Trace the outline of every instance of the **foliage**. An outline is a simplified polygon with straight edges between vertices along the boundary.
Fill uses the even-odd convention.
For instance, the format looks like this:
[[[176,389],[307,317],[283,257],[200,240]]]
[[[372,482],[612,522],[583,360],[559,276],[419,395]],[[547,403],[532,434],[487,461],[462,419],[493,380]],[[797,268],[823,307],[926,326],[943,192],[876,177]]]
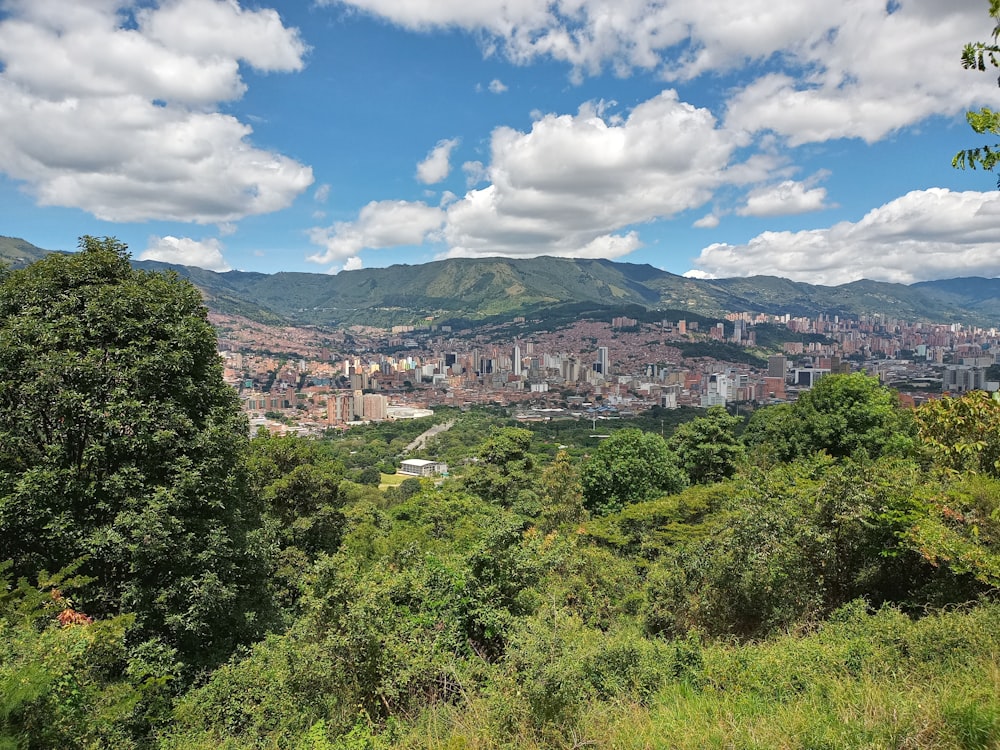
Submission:
[[[910,414],[899,407],[897,394],[861,372],[849,375],[829,375],[823,378],[810,390],[802,394],[794,404],[762,408],[753,414],[744,433],[744,440],[748,447],[773,460],[785,461],[822,450],[839,459],[862,452],[873,459],[882,455],[906,455],[912,450],[915,431]]]
[[[588,519],[584,505],[587,463],[561,452],[549,463],[524,431],[502,427],[474,450],[478,459],[466,477],[415,487],[408,497],[344,481],[337,487],[345,524],[336,553],[318,555],[301,576],[300,614],[284,634],[267,639],[179,701],[163,748],[487,747],[620,746],[795,746],[801,736],[821,746],[907,746],[989,747],[1000,735],[994,696],[997,686],[995,606],[984,601],[941,616],[932,608],[990,596],[990,556],[996,551],[995,479],[953,472],[928,472],[926,464],[888,454],[872,460],[864,449],[838,459],[820,452],[790,463],[741,464],[730,478],[640,500]],[[656,439],[652,453],[668,448],[656,434],[630,435],[627,428],[614,432],[619,438]],[[295,444],[280,443],[284,471],[294,471]],[[942,518],[951,537],[939,535]]]
[[[527,429],[507,427],[493,431],[478,452],[478,462],[468,473],[465,479],[465,485],[467,489],[485,500],[509,507],[519,503],[531,503],[534,499],[535,470],[536,466],[535,459],[530,450],[532,433]]]
[[[343,511],[344,499],[339,490],[344,474],[343,464],[330,458],[322,443],[298,437],[270,435],[266,430],[261,430],[252,442],[249,465],[253,489],[264,501],[264,518],[273,545],[271,580],[276,600],[287,608],[293,607],[299,596],[299,583],[305,572],[321,553],[334,553],[339,546],[345,521]]]
[[[192,666],[217,664],[239,643],[258,635],[265,607],[262,551],[257,543],[261,511],[248,489],[246,469],[247,429],[233,390],[224,383],[215,338],[197,290],[173,276],[131,270],[125,246],[115,240],[83,237],[79,254],[52,255],[0,279],[0,559],[13,558],[15,576],[31,576],[41,569],[60,568],[83,555],[82,572],[96,579],[84,598],[87,610],[100,618],[128,611],[135,615],[134,641],[159,637]]]
[[[696,638],[664,643],[646,642],[627,631],[604,634],[587,630],[569,618],[532,622],[524,637],[526,651],[517,668],[495,678],[496,691],[472,692],[465,703],[432,705],[404,729],[391,733],[394,748],[461,747],[501,748],[600,747],[631,748],[665,747],[692,750],[708,747],[785,748],[993,748],[1000,739],[1000,711],[997,707],[997,610],[995,604],[969,612],[945,612],[914,621],[890,607],[872,613],[861,600],[838,610],[827,624],[807,635],[789,635],[753,644],[701,643]],[[593,667],[603,662],[618,665],[629,689],[608,699],[597,693],[601,671]],[[642,688],[647,675],[655,676],[658,687],[647,697]]]
[[[746,350],[738,345],[717,341],[707,340],[684,344],[680,346],[682,357],[690,358],[706,357],[724,361],[740,363],[759,368],[767,368],[767,360]]]
[[[723,507],[725,521],[715,535],[697,538],[665,554],[649,575],[647,625],[653,631],[677,635],[692,627],[716,634],[762,635],[798,623],[816,620],[854,597],[867,596],[872,602],[906,601],[931,571],[903,542],[904,535],[922,511],[919,498],[920,475],[916,465],[888,458],[875,462],[834,464],[828,456],[752,472],[730,487],[730,497]]]
[[[931,497],[926,515],[921,516],[907,532],[906,537],[927,561],[936,566],[941,566],[957,576],[970,578],[994,590],[1000,589],[1000,480],[994,477],[966,476],[959,481],[947,484]],[[976,593],[976,587],[972,587],[968,594]]]
[[[677,456],[678,462],[687,474],[689,481],[694,484],[717,482],[732,476],[743,453],[743,449],[735,433],[742,422],[740,418],[729,415],[723,406],[710,407],[705,417],[700,417],[679,426],[668,441],[668,446]]]
[[[550,465],[545,468],[539,481],[543,508],[539,518],[542,528],[547,531],[566,525],[578,524],[586,518],[587,514],[583,504],[583,492],[578,472],[565,451],[560,451]]]
[[[163,679],[144,679],[135,684],[128,677],[124,634],[133,618],[123,615],[106,620],[95,620],[77,609],[67,593],[88,582],[75,574],[72,566],[52,575],[41,573],[36,587],[22,578],[14,588],[7,575],[11,565],[0,565],[0,748],[42,748],[133,747],[133,730],[140,721],[143,703],[163,687]]]
[[[923,448],[935,465],[951,472],[975,472],[1000,477],[1000,402],[984,391],[973,391],[956,398],[947,396],[925,402],[915,412],[917,431]]]
[[[1000,68],[1000,44],[1000,0],[989,0],[989,14],[995,23],[992,34],[993,43],[976,42],[967,44],[963,50],[961,60],[963,68],[981,71],[987,70],[987,61],[992,68]],[[969,168],[976,169],[978,164],[985,170],[993,171],[1000,160],[1000,146],[987,145],[959,151],[954,157],[952,163],[953,167],[964,169]],[[1000,135],[1000,113],[984,106],[978,111],[967,111],[966,119],[972,129],[979,135],[987,134]]]
[[[665,440],[658,435],[630,428],[617,431],[599,445],[593,456],[585,463],[582,472],[582,481],[585,507],[593,514],[600,515],[615,512],[632,503],[648,500],[656,496],[678,492],[687,484],[683,471],[678,467],[676,458],[670,451]]]

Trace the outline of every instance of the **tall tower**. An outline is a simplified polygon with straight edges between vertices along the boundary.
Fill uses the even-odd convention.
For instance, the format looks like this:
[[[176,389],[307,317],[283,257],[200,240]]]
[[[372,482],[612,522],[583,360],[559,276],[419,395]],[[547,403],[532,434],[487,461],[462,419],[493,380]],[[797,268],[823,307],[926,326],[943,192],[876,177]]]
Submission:
[[[608,347],[603,346],[598,348],[598,371],[603,377],[607,378],[610,373],[609,356]]]
[[[513,374],[519,377],[522,373],[522,361],[520,345],[515,345],[513,352]]]

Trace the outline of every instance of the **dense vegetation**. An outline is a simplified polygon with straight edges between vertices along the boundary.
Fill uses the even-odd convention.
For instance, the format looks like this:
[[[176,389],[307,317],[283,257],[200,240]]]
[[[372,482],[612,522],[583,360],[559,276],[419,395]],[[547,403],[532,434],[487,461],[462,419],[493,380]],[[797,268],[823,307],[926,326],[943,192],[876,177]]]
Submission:
[[[0,748],[250,748],[527,747],[992,748],[1000,743],[1000,403],[981,392],[901,411],[894,394],[863,374],[827,377],[795,404],[761,409],[746,424],[718,408],[701,413],[665,434],[657,416],[640,428],[622,422],[604,442],[572,429],[514,427],[498,413],[443,413],[420,423],[372,427],[321,441],[260,435],[249,441],[210,351],[212,336],[192,288],[175,277],[132,271],[118,243],[86,239],[84,253],[44,261],[0,277],[0,556],[0,673]],[[449,461],[453,475],[439,482],[411,479],[384,490],[372,481],[429,422],[455,421],[420,451]]]

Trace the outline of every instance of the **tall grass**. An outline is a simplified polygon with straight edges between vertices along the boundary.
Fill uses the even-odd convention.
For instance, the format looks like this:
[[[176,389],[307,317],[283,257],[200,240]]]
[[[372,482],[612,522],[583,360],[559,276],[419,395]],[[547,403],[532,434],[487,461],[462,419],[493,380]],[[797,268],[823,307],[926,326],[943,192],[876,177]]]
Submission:
[[[664,664],[665,683],[652,697],[592,694],[556,724],[536,721],[515,673],[493,684],[491,691],[473,692],[462,704],[433,706],[415,718],[393,742],[393,747],[449,749],[536,748],[595,748],[704,750],[708,748],[815,750],[835,748],[977,750],[1000,748],[1000,607],[992,603],[964,611],[941,613],[913,621],[891,608],[869,616],[859,604],[847,608],[814,632],[745,645],[707,644],[701,648],[701,663],[677,676],[676,664]]]

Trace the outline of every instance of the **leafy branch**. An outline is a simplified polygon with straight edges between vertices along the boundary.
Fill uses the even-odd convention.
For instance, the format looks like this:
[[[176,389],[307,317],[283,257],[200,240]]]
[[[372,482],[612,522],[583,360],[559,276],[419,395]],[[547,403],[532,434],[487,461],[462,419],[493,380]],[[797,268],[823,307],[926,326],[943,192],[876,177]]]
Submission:
[[[989,0],[990,8],[990,15],[996,22],[992,31],[993,43],[979,42],[967,44],[963,50],[961,60],[963,68],[970,70],[986,71],[988,66],[1000,69],[1000,9],[1000,0]],[[1000,145],[993,145],[961,150],[953,157],[952,166],[961,169],[982,167],[983,169],[992,171],[1000,161]],[[967,122],[977,134],[989,134],[1000,135],[1000,113],[984,106],[978,111],[970,111],[966,113]]]

